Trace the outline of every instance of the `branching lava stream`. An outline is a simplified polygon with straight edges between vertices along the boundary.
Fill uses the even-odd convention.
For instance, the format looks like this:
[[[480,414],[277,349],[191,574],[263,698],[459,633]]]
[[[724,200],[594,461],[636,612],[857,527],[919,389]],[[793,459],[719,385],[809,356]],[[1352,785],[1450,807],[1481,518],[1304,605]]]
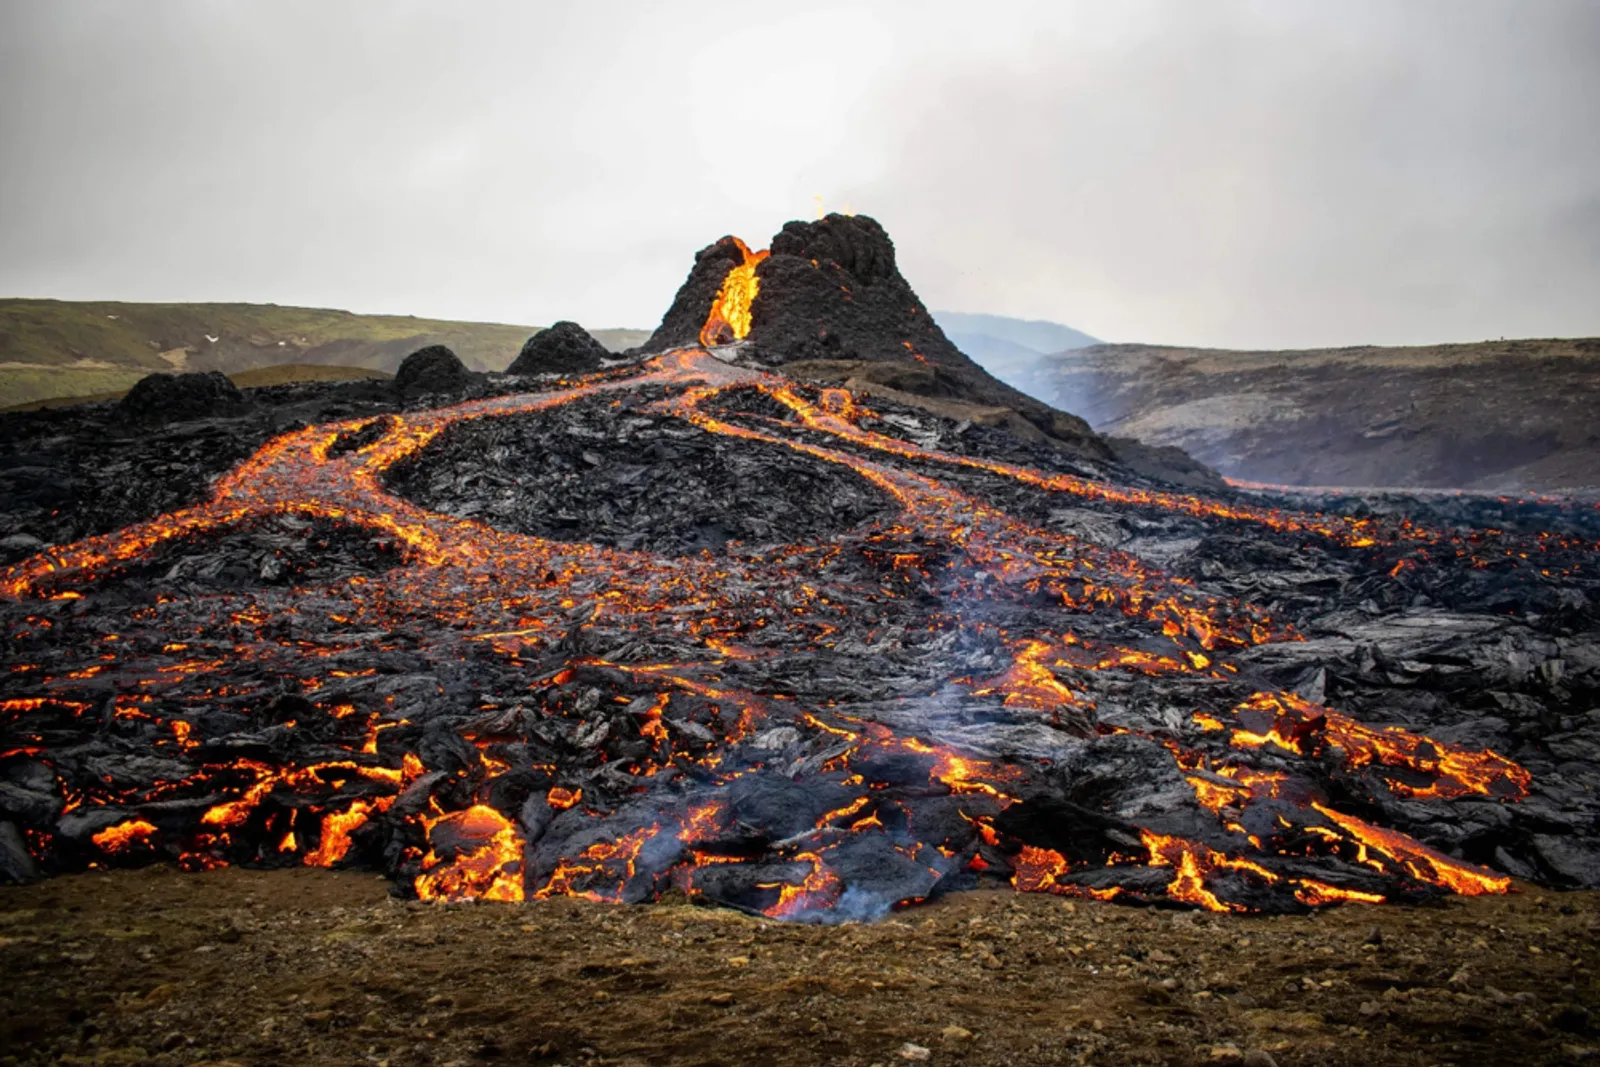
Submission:
[[[2,575],[12,649],[5,759],[49,766],[61,792],[61,831],[29,833],[28,848],[47,871],[174,858],[186,867],[359,864],[383,869],[421,898],[650,900],[669,888],[772,917],[823,920],[869,918],[948,890],[1006,881],[1020,890],[1250,912],[1508,891],[1510,878],[1377,823],[1375,801],[1519,803],[1532,779],[1515,761],[1390,726],[1370,726],[1289,691],[1250,691],[1230,656],[1259,645],[1300,640],[1294,628],[1248,605],[1209,595],[1138,557],[1023,521],[931,472],[944,468],[1006,480],[1050,497],[1150,509],[1414,556],[1457,544],[1454,536],[1401,523],[1282,512],[1190,494],[1127,487],[924,447],[870,428],[860,399],[729,362],[736,348],[684,348],[559,387],[391,416],[383,428],[358,419],[284,433],[216,484],[207,502],[31,557]],[[612,404],[739,443],[761,443],[852,472],[893,503],[894,520],[814,542],[673,557],[521,534],[423,508],[393,492],[387,478],[471,421],[532,417],[577,403]],[[355,531],[395,554],[395,566],[321,586],[213,591],[71,615],[134,569],[198,541],[275,519]],[[1161,805],[1052,806],[1053,789],[1096,754],[1161,769]],[[1103,722],[1094,694],[1102,679],[1181,680],[1196,692],[1192,717],[1157,730]],[[762,254],[743,248],[700,335],[705,346],[731,345],[748,333]],[[107,758],[85,773],[72,754],[73,725],[98,723],[155,762],[155,786],[135,783]],[[808,698],[804,679],[890,657],[908,683],[848,700]],[[515,689],[477,690],[458,672],[480,662],[521,677]],[[865,596],[885,621],[868,642],[846,634]],[[741,415],[747,396],[782,409],[782,419]],[[71,645],[43,670],[34,651]],[[376,438],[361,448],[334,447],[361,431]]]

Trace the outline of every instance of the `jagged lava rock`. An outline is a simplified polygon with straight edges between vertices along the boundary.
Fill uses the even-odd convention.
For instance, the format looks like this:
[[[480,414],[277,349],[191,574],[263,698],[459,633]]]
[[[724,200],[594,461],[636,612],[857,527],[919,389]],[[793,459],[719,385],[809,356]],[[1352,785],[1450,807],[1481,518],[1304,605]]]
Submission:
[[[588,373],[599,369],[603,360],[608,357],[609,352],[576,322],[563,320],[529,337],[505,373],[516,375],[529,375],[549,373],[570,374]]]
[[[789,221],[771,241],[771,254],[755,269],[760,288],[752,307],[751,340],[757,361],[777,367],[815,361],[858,360],[919,365],[932,373],[929,385],[912,390],[922,395],[1014,409],[1046,435],[1092,457],[1111,458],[1111,449],[1078,417],[1054,409],[997,380],[952,344],[898,269],[893,242],[878,222],[870,217],[832,214],[814,222]]]
[[[237,414],[249,408],[249,401],[227,376],[219,371],[178,374],[154,373],[138,381],[116,406],[116,414],[127,421],[149,424],[173,422]]]
[[[451,349],[443,345],[430,345],[413,352],[401,362],[394,379],[394,386],[402,395],[448,392],[461,388],[472,381],[473,375]]]

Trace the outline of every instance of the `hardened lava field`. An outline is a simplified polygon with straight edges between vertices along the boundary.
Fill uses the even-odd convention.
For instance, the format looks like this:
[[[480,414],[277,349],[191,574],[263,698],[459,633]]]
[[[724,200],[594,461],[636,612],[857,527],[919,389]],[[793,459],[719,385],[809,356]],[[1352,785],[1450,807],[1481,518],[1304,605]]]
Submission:
[[[353,864],[383,869],[418,896],[651,898],[670,888],[769,916],[860,918],[955,889],[987,886],[1250,911],[1506,890],[1510,874],[1579,886],[1592,870],[1592,794],[1560,749],[1585,744],[1587,717],[1551,724],[1552,680],[1574,701],[1589,683],[1586,634],[1423,601],[1373,611],[1373,585],[1405,589],[1410,571],[1501,569],[1537,585],[1555,568],[1568,592],[1588,583],[1593,547],[1576,539],[1434,530],[1408,522],[1329,517],[1109,483],[984,458],[997,436],[927,420],[926,434],[973,440],[968,452],[934,450],[879,431],[915,419],[686,350],[648,360],[639,372],[442,407],[281,435],[216,485],[208,502],[29,558],[6,573],[11,657],[4,746],[12,867],[49,872],[174,858],[183,866]],[[590,424],[536,424],[569,403],[635,420],[629,464],[579,433],[546,467],[616,467],[692,495],[722,476],[704,454],[693,478],[676,469],[710,441],[760,444],[736,459],[808,487],[844,515],[837,532],[800,541],[739,537],[713,551],[661,554],[512,532],[420,507],[389,490],[384,473],[407,461],[422,478],[467,450],[505,451],[492,470],[516,469],[519,440]],[[992,502],[1010,492],[1057,504],[1055,527],[1018,521]],[[1213,554],[1241,538],[1262,546],[1244,575]],[[767,401],[712,408],[717,395],[755,390]],[[449,431],[494,420],[500,433],[474,440]],[[488,477],[472,485],[489,508],[501,489]],[[668,509],[664,487],[639,507]]]
[[[725,551],[729,543],[761,544],[812,541],[894,516],[894,498],[844,466],[817,462],[782,446],[709,434],[674,417],[640,410],[661,397],[641,389],[621,403],[609,397],[577,402],[538,415],[476,420],[455,425],[414,459],[391,469],[387,485],[399,496],[432,510],[476,518],[494,528],[556,540],[585,542],[670,555]]]
[[[781,343],[761,282],[814,270],[842,280],[814,290],[915,319],[921,304],[851,289],[903,285],[891,259],[844,242],[833,261],[798,236],[730,267],[700,345],[637,354],[587,378],[473,380],[452,396],[382,400],[368,384],[260,394],[253,411],[142,433],[141,455],[185,434],[237,432],[255,451],[205,488],[164,496],[157,470],[148,500],[187,500],[51,546],[60,515],[25,502],[9,513],[15,563],[0,576],[7,684],[0,730],[0,869],[17,880],[96,866],[339,866],[384,871],[402,896],[648,902],[669,891],[772,918],[865,920],[954,891],[987,887],[1235,913],[1505,893],[1516,877],[1559,888],[1600,885],[1596,514],[1581,504],[1456,500],[1308,511],[1258,492],[1176,489],[1135,471],[1093,440],[1072,449],[774,372]],[[11,421],[7,445],[36,469],[72,469],[79,498],[124,491],[87,462],[116,432],[104,410]],[[1526,520],[1492,527],[1488,512]]]

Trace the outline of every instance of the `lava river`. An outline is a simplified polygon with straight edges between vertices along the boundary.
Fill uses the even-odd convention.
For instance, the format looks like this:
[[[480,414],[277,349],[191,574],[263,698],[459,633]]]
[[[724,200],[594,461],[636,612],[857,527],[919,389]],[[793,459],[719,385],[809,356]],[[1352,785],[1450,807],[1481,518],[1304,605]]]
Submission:
[[[355,864],[385,871],[421,898],[649,900],[670,889],[773,917],[863,919],[954,889],[1007,882],[1018,890],[1252,912],[1509,890],[1510,878],[1381,824],[1373,793],[1424,807],[1462,800],[1513,806],[1528,794],[1530,773],[1506,757],[1355,719],[1291,692],[1251,689],[1229,657],[1243,648],[1300,640],[1295,630],[1245,603],[1210,595],[1139,558],[1025,521],[940,474],[941,469],[1017,484],[1048,497],[1150,509],[1422,559],[1430,552],[1497,551],[1405,523],[1284,512],[1192,494],[1133,488],[925,447],[871,428],[861,399],[734,364],[726,347],[680,349],[589,378],[450,407],[311,427],[279,436],[214,486],[207,502],[23,560],[0,577],[10,638],[2,759],[47,777],[57,805],[25,828],[27,849],[46,872],[171,859],[187,867]],[[401,465],[422,461],[450,430],[478,420],[537,417],[575,403],[598,404],[849,470],[889,503],[894,518],[812,542],[673,556],[537,537],[430,510],[399,496],[387,479]],[[203,590],[145,601],[107,596],[124,574],[231,533],[272,522],[355,533],[387,552],[390,563],[315,586]],[[1132,725],[1101,720],[1095,694],[1140,677],[1195,693],[1187,717]],[[731,343],[748,331],[758,253],[730,276],[702,340]],[[1060,784],[1100,766],[1141,779],[1100,809],[1062,800]]]

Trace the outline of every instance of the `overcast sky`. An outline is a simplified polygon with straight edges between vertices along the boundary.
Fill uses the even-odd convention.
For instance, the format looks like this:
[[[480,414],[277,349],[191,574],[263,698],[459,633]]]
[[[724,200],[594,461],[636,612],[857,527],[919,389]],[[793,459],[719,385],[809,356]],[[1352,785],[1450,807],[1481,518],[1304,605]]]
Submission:
[[[569,317],[591,326],[653,326],[701,247],[729,231],[761,246],[786,219],[814,217],[817,202],[877,216],[896,240],[904,273],[931,307],[1057,320],[1104,338],[1251,348],[1600,334],[1600,2],[1527,0],[1000,3],[702,3],[131,0],[0,0],[0,295],[141,300],[238,300],[536,324]]]

